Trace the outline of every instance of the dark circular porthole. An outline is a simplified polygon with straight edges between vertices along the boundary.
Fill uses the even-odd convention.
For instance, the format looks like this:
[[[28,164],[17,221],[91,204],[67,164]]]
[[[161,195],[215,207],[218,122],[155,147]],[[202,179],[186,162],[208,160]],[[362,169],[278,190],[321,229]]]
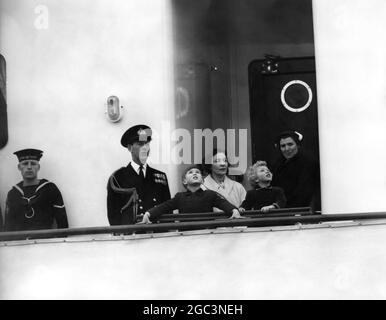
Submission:
[[[285,84],[281,92],[281,101],[283,105],[288,111],[293,112],[301,112],[307,109],[311,104],[313,98],[313,94],[311,89],[309,85],[305,82],[300,80],[293,80]]]

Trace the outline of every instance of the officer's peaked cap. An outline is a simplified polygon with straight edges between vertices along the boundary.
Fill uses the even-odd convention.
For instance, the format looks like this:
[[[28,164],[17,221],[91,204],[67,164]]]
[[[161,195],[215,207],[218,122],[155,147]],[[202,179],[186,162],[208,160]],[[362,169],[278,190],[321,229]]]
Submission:
[[[128,145],[132,145],[135,142],[150,142],[152,138],[152,131],[150,127],[146,125],[140,125],[132,126],[122,135],[121,140],[121,145],[126,148]]]

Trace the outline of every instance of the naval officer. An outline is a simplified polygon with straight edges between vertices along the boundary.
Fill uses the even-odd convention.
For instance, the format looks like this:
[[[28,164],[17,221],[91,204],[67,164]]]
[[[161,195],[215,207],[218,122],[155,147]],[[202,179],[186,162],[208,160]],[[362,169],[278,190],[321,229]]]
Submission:
[[[7,196],[6,203],[4,227],[5,231],[13,231],[32,230],[58,228],[68,228],[68,224],[66,211],[61,193],[55,184],[45,179],[39,179],[38,174],[40,167],[40,158],[42,157],[43,151],[36,149],[25,149],[14,152],[19,161],[18,168],[21,173],[23,180],[14,186],[9,192]]]
[[[152,139],[152,132],[151,128],[145,125],[137,125],[128,129],[122,136],[121,141],[121,145],[129,150],[132,160],[128,165],[117,170],[109,177],[107,188],[107,208],[108,218],[110,225],[119,225],[132,224],[136,223],[136,216],[141,216],[149,209],[165,201],[170,199],[170,192],[166,174],[149,166],[147,162],[150,150],[150,142]]]

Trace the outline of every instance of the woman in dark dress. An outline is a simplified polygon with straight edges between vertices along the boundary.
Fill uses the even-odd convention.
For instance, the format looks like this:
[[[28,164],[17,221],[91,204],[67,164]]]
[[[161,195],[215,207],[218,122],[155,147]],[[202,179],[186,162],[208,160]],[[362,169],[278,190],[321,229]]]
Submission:
[[[284,190],[287,201],[287,208],[302,207],[306,207],[310,206],[316,210],[320,210],[319,187],[319,174],[318,165],[304,154],[301,149],[302,135],[295,131],[285,131],[280,134],[276,141],[276,145],[281,154],[279,159],[275,164],[273,168],[273,179],[272,184],[276,186],[280,187]]]

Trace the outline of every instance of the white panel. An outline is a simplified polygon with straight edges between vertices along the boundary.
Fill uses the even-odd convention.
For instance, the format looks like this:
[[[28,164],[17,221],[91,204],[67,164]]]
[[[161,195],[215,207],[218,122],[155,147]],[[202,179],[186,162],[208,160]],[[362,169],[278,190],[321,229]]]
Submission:
[[[318,98],[321,161],[322,205],[324,213],[335,213],[381,211],[386,211],[386,154],[385,150],[386,142],[386,66],[385,62],[386,52],[386,40],[385,36],[386,24],[386,2],[382,0],[324,0],[313,2]]]
[[[22,178],[16,167],[16,158],[12,153],[21,148],[32,147],[44,150],[40,175],[56,183],[62,192],[67,209],[70,227],[107,225],[106,204],[106,184],[110,174],[130,161],[130,153],[120,145],[120,137],[128,127],[144,122],[160,133],[165,122],[174,128],[174,117],[172,59],[171,14],[169,1],[159,0],[81,0],[52,0],[43,2],[32,0],[0,0],[0,51],[7,60],[8,92],[9,141],[7,146],[0,151],[0,202],[3,208],[7,191]],[[110,123],[105,116],[106,99],[111,95],[117,95],[124,108],[123,119],[117,123]],[[177,190],[176,170],[167,162],[153,165],[167,172],[173,195]],[[152,143],[152,154],[155,158],[161,151],[170,152],[167,148],[161,149],[162,143],[156,139]]]
[[[99,241],[68,243],[53,243],[0,247],[1,272],[0,277],[0,299],[386,299],[386,257],[384,253],[384,244],[386,240],[386,224],[379,225],[284,231],[245,232],[183,236],[135,240]]]

